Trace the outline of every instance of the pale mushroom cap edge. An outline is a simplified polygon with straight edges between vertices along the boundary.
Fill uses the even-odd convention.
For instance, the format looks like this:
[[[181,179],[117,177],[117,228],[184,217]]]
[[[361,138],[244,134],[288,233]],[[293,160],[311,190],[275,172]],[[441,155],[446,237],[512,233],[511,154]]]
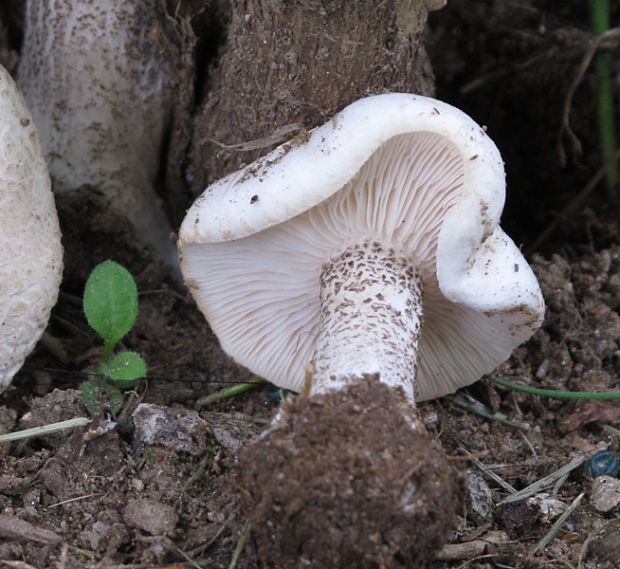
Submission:
[[[56,301],[62,273],[62,251],[59,226],[46,163],[43,157],[36,128],[31,116],[9,73],[0,66],[0,244],[0,355],[0,392],[8,385],[44,331],[52,307]]]

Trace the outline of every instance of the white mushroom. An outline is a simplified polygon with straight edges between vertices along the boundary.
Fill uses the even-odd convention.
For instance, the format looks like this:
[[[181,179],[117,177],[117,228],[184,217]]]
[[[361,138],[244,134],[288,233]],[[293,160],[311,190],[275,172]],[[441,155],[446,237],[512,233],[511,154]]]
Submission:
[[[137,237],[152,246],[159,257],[176,267],[176,251],[169,237],[171,230],[156,192],[156,181],[160,172],[160,162],[165,133],[170,121],[174,89],[174,70],[166,40],[158,20],[159,0],[29,0],[26,5],[25,34],[18,72],[18,82],[31,109],[39,130],[57,193],[67,193],[86,185],[93,186],[108,196],[112,207],[126,216],[136,229]]]
[[[62,272],[62,252],[59,227],[46,164],[42,154],[38,136],[32,117],[8,72],[0,66],[0,392],[9,384],[42,334],[57,296]]]
[[[179,245],[185,279],[225,350],[240,363],[279,386],[300,392],[307,364],[313,362],[315,371],[310,393],[323,393],[377,372],[382,382],[402,389],[410,402],[438,397],[475,381],[502,361],[540,326],[544,306],[537,280],[519,250],[498,225],[505,194],[504,170],[499,152],[484,130],[462,112],[437,100],[406,94],[388,94],[361,99],[312,132],[307,141],[284,144],[266,157],[210,186],[189,210],[180,230]]]

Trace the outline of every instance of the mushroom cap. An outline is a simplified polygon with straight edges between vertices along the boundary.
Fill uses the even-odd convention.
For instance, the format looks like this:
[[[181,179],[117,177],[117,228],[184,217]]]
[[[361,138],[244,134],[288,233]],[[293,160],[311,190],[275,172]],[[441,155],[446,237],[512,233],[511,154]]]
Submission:
[[[410,261],[423,280],[423,324],[418,359],[416,398],[422,400],[444,395],[475,381],[508,357],[512,350],[532,335],[542,322],[544,304],[537,280],[521,253],[498,225],[505,198],[504,168],[498,149],[480,126],[458,109],[434,99],[408,94],[388,94],[369,97],[351,104],[322,126],[312,131],[305,141],[290,141],[243,169],[214,183],[198,198],[183,221],[179,235],[182,270],[194,298],[220,340],[222,347],[238,362],[281,387],[299,391],[303,386],[305,368],[312,358],[319,325],[319,277],[323,263],[362,241],[378,241]]]
[[[0,323],[0,392],[8,385],[42,334],[48,320],[51,309],[56,302],[62,271],[62,251],[59,227],[46,164],[42,154],[38,135],[32,117],[8,72],[0,66]]]

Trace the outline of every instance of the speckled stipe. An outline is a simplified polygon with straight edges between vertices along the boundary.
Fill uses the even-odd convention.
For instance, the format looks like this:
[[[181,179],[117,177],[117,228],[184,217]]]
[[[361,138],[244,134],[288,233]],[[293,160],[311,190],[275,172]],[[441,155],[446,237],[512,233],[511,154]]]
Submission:
[[[376,242],[367,242],[350,248],[324,265],[321,274],[321,302],[320,327],[313,359],[315,370],[311,387],[311,394],[323,393],[360,380],[365,376],[378,374],[381,382],[393,388],[402,388],[407,398],[414,404],[414,383],[416,372],[416,361],[422,318],[422,280],[411,265],[392,249],[388,249]]]

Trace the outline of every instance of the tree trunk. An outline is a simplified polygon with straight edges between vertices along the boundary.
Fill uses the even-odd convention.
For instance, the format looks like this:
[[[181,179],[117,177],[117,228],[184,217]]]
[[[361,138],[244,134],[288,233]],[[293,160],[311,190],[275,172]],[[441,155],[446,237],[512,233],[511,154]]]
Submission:
[[[191,175],[193,190],[197,194],[209,183],[251,161],[274,144],[290,137],[294,128],[283,128],[296,122],[308,130],[324,122],[342,107],[363,96],[389,91],[433,94],[433,76],[420,38],[427,18],[427,6],[422,0],[233,0],[225,42],[215,64],[211,68],[204,90],[206,96],[196,120],[191,155]],[[230,149],[222,145],[237,145],[268,137],[263,143],[249,144]],[[282,128],[283,139],[277,142],[271,135]]]

